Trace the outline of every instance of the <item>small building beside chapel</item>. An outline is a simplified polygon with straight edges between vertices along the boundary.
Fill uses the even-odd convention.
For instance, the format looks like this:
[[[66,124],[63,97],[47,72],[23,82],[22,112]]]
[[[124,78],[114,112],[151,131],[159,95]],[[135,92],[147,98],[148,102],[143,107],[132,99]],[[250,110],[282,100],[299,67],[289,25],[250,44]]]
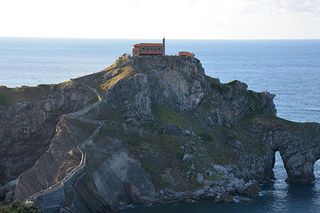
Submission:
[[[195,57],[195,54],[192,52],[184,51],[180,51],[178,55],[180,56],[187,57]]]

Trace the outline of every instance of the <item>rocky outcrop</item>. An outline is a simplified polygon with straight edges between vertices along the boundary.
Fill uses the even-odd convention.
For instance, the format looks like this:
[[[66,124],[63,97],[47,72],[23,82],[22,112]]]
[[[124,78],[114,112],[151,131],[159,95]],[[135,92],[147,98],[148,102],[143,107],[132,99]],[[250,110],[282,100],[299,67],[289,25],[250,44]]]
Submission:
[[[36,162],[33,167],[23,173],[18,179],[18,184],[19,186],[16,191],[16,197],[22,200],[33,195],[38,192],[46,189],[60,182],[80,164],[82,159],[80,150],[77,148],[90,134],[90,130],[94,130],[94,126],[89,124],[84,125],[80,123],[69,121],[66,117],[61,117],[57,125],[56,132],[49,148]],[[36,182],[37,184],[32,185],[28,184],[30,182]]]
[[[319,145],[320,143],[320,125],[316,123],[296,123],[273,117],[274,118],[256,117],[244,125],[252,133],[251,137],[259,140],[262,144],[266,144],[264,152],[265,152],[264,156],[267,162],[271,174],[274,163],[275,152],[279,151],[288,175],[287,181],[298,183],[310,183],[315,180],[314,171],[314,163],[319,159],[320,155]],[[265,176],[263,173],[261,177]]]
[[[90,177],[99,194],[109,203],[117,205],[120,203],[140,203],[151,202],[155,200],[155,190],[153,185],[149,180],[144,170],[139,162],[133,158],[129,156],[128,151],[122,145],[120,139],[108,137],[107,138],[101,137],[95,144],[95,146],[90,147],[88,151],[90,152],[89,156],[93,163],[104,155],[105,161],[90,173]],[[109,145],[108,150],[102,149],[106,141]],[[91,168],[97,165],[87,165]]]
[[[24,87],[12,89],[4,87],[0,87],[0,93],[5,101],[1,104],[0,111],[0,184],[3,184],[18,177],[23,172],[30,168],[35,162],[48,148],[55,133],[55,129],[59,116],[78,110],[92,103],[97,99],[93,92],[86,87],[72,82],[67,82],[60,85],[50,86],[39,86],[35,88]],[[29,150],[32,146],[32,152]]]
[[[1,128],[0,140],[4,145],[2,150],[22,154],[11,159],[27,159],[25,163],[20,162],[16,165],[11,163],[9,167],[1,166],[1,171],[6,174],[11,174],[11,168],[17,166],[21,169],[16,171],[16,175],[7,175],[3,182],[19,175],[17,186],[15,190],[17,199],[31,201],[43,211],[106,212],[124,208],[131,204],[150,204],[190,199],[210,199],[218,202],[223,201],[237,202],[242,199],[240,195],[254,195],[261,189],[259,183],[273,179],[273,168],[275,160],[275,152],[280,151],[290,182],[307,183],[314,181],[313,165],[320,157],[320,124],[310,123],[294,123],[276,117],[276,111],[273,101],[274,95],[267,93],[258,93],[248,90],[246,84],[238,81],[222,84],[219,80],[206,76],[199,60],[189,57],[168,56],[154,57],[130,57],[126,55],[121,57],[110,67],[100,72],[73,80],[71,85],[46,86],[46,91],[41,98],[32,98],[32,105],[26,107],[22,100],[7,102],[1,109],[1,122],[6,123],[3,117],[15,112],[24,115],[9,122],[12,129],[7,137]],[[18,129],[22,121],[35,123],[30,134],[23,135]],[[28,153],[27,148],[21,145],[22,141],[36,149],[36,155]],[[33,122],[27,119],[27,112],[33,115]],[[46,140],[35,139],[36,133]],[[19,146],[21,151],[14,150],[13,146]],[[59,100],[52,98],[59,92]],[[21,139],[11,139],[18,134]]]

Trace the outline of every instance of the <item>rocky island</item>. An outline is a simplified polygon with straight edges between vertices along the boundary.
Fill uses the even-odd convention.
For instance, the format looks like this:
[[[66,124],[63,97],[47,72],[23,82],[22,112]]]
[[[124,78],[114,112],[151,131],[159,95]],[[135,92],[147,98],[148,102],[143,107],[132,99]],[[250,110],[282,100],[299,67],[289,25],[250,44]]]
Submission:
[[[260,183],[274,179],[275,152],[279,151],[288,176],[287,181],[295,183],[310,183],[314,181],[314,164],[320,157],[320,125],[316,123],[298,123],[285,120],[277,117],[272,94],[265,92],[259,93],[248,90],[246,84],[238,81],[223,84],[217,79],[206,76],[200,61],[194,57],[160,56],[131,57],[124,54],[113,64],[103,71],[55,85],[40,85],[36,87],[8,88],[0,85],[0,191],[3,204],[17,200],[31,204],[44,212],[110,212],[125,208],[132,204],[139,205],[156,204],[177,201],[207,199],[218,202],[240,200],[239,195],[255,195],[260,189]]]

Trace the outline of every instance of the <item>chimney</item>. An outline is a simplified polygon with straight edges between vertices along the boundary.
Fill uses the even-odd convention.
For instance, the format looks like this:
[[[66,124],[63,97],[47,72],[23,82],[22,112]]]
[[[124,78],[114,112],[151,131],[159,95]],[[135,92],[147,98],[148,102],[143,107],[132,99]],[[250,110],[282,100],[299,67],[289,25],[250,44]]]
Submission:
[[[162,41],[163,45],[163,55],[165,55],[165,36]]]

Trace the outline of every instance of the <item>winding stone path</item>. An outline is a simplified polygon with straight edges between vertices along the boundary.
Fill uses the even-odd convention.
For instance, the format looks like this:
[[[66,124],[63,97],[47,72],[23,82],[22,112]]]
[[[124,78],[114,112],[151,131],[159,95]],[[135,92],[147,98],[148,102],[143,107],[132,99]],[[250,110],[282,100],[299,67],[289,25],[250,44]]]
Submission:
[[[57,193],[60,195],[55,197],[53,200],[55,200],[54,204],[47,205],[47,208],[56,208],[60,207],[59,202],[63,200],[64,196],[62,191],[65,185],[72,183],[73,178],[78,177],[83,171],[85,167],[87,158],[84,149],[90,144],[99,133],[102,128],[103,128],[105,121],[89,119],[90,118],[81,117],[93,109],[100,106],[99,105],[106,100],[104,100],[102,95],[94,88],[83,83],[78,83],[85,87],[94,92],[97,96],[98,101],[82,109],[75,112],[64,115],[62,115],[66,118],[79,120],[79,121],[92,124],[97,125],[97,127],[93,133],[81,144],[77,147],[81,154],[81,160],[78,166],[75,168],[66,176],[60,181],[49,187],[34,194],[28,198],[25,202],[29,202],[33,203],[45,196],[50,196],[51,193],[53,195]],[[114,67],[110,67],[109,70],[123,67],[132,62],[130,61],[127,62]],[[61,193],[58,192],[61,191]]]
[[[70,119],[75,119],[84,122],[98,125],[92,134],[82,143],[78,147],[79,152],[80,150],[81,156],[81,160],[78,166],[74,168],[71,172],[60,181],[49,187],[34,194],[25,201],[27,203],[35,203],[38,199],[45,200],[40,198],[42,197],[57,194],[59,194],[53,199],[55,204],[46,205],[46,209],[52,209],[60,207],[59,203],[63,201],[64,195],[60,196],[65,185],[72,183],[73,178],[78,177],[83,171],[85,167],[87,158],[86,154],[84,150],[88,145],[90,145],[103,127],[105,123],[105,121],[94,120],[80,117],[85,114],[91,110],[97,107],[104,101],[103,98],[96,89],[93,88],[86,85],[83,85],[94,91],[98,98],[98,102],[92,104],[87,107],[76,112],[64,115],[63,116]]]

